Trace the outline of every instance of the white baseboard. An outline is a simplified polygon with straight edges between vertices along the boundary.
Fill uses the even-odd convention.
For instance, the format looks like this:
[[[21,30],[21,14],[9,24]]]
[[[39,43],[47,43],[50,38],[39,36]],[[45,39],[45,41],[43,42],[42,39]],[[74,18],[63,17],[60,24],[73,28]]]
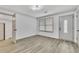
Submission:
[[[58,37],[46,35],[41,34],[37,34],[39,35],[47,37],[59,39]]]
[[[20,37],[16,37],[16,40],[19,40],[25,38],[36,35],[37,34],[31,34],[29,35],[28,35]]]

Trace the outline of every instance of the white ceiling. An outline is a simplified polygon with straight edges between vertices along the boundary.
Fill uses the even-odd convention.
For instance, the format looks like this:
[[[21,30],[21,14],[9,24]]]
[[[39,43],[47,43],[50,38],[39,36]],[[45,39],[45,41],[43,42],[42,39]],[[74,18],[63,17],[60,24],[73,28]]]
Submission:
[[[44,16],[45,15],[52,14],[60,12],[62,12],[75,9],[75,8],[79,6],[75,5],[43,5],[43,9],[38,11],[35,11],[31,10],[31,6],[33,5],[0,5],[0,8],[10,11],[12,11],[16,13],[16,12],[20,13],[34,17]]]

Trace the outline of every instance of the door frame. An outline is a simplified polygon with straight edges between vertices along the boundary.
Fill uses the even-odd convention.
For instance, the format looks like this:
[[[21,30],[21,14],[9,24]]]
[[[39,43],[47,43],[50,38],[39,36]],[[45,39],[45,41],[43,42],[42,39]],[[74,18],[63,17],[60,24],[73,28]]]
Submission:
[[[72,29],[73,27],[72,31],[73,35],[72,36],[73,40],[72,40],[74,43],[74,14],[72,13],[73,14],[68,14],[59,16],[59,29],[58,27],[59,31],[59,38],[61,41],[60,34],[60,17],[63,16],[73,15],[73,20],[72,21],[73,25],[72,23],[73,26]]]
[[[3,28],[4,34],[4,41],[5,39],[5,23],[3,23],[4,29]]]
[[[15,43],[16,43],[16,14],[13,14],[12,17],[12,42]]]
[[[78,34],[77,24],[78,16],[79,9],[78,7],[75,11],[75,17],[76,23],[75,21],[76,25],[75,23],[76,29],[75,37],[76,35],[75,40],[75,41],[79,46]]]

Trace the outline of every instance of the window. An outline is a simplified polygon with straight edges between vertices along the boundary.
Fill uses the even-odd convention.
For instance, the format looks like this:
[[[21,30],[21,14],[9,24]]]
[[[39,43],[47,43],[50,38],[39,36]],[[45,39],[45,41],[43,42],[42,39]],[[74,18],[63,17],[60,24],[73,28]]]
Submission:
[[[51,16],[47,16],[49,17],[43,17],[39,18],[39,28],[40,26],[39,30],[41,31],[48,32],[53,32],[54,26],[53,21],[54,23],[53,17]]]
[[[66,20],[64,20],[64,28],[63,26],[64,30],[64,33],[68,33],[68,27],[67,29],[68,23],[68,21]]]
[[[40,24],[40,31],[45,31],[45,20],[46,19],[42,18],[38,21],[41,21],[39,22]]]

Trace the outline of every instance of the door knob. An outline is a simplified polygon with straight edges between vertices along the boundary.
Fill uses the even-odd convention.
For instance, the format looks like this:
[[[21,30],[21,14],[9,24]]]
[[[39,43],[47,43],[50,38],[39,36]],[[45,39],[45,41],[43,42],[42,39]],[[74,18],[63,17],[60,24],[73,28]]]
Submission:
[[[16,29],[12,30],[14,31],[18,30]]]
[[[79,31],[78,29],[77,31]]]
[[[61,27],[59,27],[59,31],[61,31]]]

